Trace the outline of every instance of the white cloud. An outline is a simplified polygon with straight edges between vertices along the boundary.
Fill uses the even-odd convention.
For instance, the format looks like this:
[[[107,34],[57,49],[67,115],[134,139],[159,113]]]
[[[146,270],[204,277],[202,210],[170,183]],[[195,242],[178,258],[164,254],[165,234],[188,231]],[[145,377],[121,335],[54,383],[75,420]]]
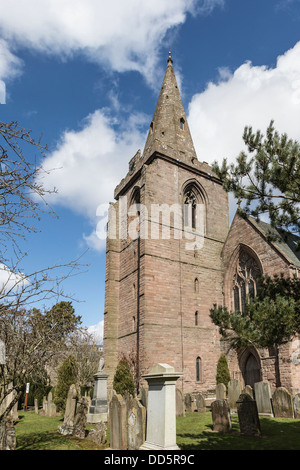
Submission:
[[[126,119],[122,126],[118,126],[118,131],[114,130],[115,120],[109,116],[104,110],[97,110],[84,120],[82,128],[78,131],[66,131],[63,135],[57,149],[52,152],[45,161],[43,167],[45,171],[41,176],[44,187],[49,189],[56,188],[58,192],[47,199],[49,203],[59,204],[70,209],[76,213],[89,218],[94,229],[91,234],[82,236],[89,246],[100,251],[105,248],[105,241],[99,240],[94,230],[102,214],[97,213],[98,206],[108,203],[113,200],[113,192],[115,187],[126,174],[128,170],[128,163],[138,150],[143,148],[146,137],[140,130],[140,126],[145,122],[145,116],[138,114]]]
[[[11,52],[7,43],[7,42],[0,38],[0,104],[6,104],[6,82],[16,77],[21,73],[22,65],[22,61]]]
[[[149,2],[138,0],[112,0],[105,2],[98,0],[9,0],[0,0],[1,21],[0,30],[2,36],[16,46],[26,47],[44,53],[58,55],[66,58],[71,56],[75,53],[82,53],[91,60],[101,64],[105,63],[114,70],[121,72],[131,70],[136,70],[142,73],[148,81],[154,83],[153,71],[157,60],[158,48],[168,32],[173,28],[185,22],[187,14],[208,13],[216,6],[223,4],[223,0],[153,0]]]
[[[17,273],[12,271],[4,264],[0,262],[0,296],[4,297],[9,293],[14,293],[19,292],[26,287],[30,283],[22,273]]]
[[[264,133],[272,118],[275,122],[275,127],[279,133],[287,133],[290,138],[300,140],[300,41],[294,47],[278,58],[276,66],[272,69],[265,66],[256,66],[249,62],[242,65],[232,73],[226,69],[221,69],[218,83],[209,83],[204,92],[194,95],[189,105],[188,112],[188,119],[199,160],[211,163],[215,160],[221,161],[224,157],[233,162],[240,152],[246,149],[242,140],[243,129],[246,125],[252,126],[254,130],[260,129]]]
[[[99,344],[103,343],[103,334],[104,322],[103,320],[98,323],[94,325],[90,326],[87,327],[87,329],[88,333],[92,335],[97,343]]]

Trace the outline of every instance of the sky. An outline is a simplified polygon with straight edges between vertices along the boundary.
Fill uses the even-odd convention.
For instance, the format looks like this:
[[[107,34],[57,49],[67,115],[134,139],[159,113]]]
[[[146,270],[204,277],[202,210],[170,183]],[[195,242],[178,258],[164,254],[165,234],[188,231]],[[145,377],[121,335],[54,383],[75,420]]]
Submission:
[[[28,235],[25,248],[28,253],[21,268],[26,272],[79,258],[83,266],[82,273],[65,281],[64,290],[72,299],[76,314],[81,316],[83,324],[102,335],[104,310],[105,272],[105,242],[97,237],[97,225],[104,219],[100,208],[112,200],[114,188],[128,171],[128,163],[138,149],[143,149],[165,71],[170,47],[175,71],[198,159],[210,163],[223,160],[234,161],[243,148],[242,133],[246,125],[264,132],[272,119],[278,131],[300,142],[300,0],[150,0],[110,0],[0,0],[0,122],[18,121],[21,126],[32,130],[32,135],[49,147],[43,164],[45,171],[42,182],[46,189],[57,188],[57,194],[49,196],[49,202],[59,217],[43,216],[39,223],[40,233]],[[235,202],[230,200],[230,217],[235,212]]]

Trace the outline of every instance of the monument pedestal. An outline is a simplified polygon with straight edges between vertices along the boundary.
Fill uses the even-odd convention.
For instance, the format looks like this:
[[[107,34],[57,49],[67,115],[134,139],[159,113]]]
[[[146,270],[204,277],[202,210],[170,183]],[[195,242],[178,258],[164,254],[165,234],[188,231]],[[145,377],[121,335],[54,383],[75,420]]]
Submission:
[[[93,398],[87,416],[87,423],[91,424],[95,424],[99,422],[107,422],[108,416],[107,391],[107,382],[108,374],[100,371],[94,375],[95,381]]]
[[[139,450],[177,450],[179,449],[176,443],[176,381],[183,375],[180,373],[175,373],[174,368],[166,364],[158,364],[152,368],[149,374],[142,376],[147,380],[149,388],[148,393],[147,416],[147,421],[146,440]]]

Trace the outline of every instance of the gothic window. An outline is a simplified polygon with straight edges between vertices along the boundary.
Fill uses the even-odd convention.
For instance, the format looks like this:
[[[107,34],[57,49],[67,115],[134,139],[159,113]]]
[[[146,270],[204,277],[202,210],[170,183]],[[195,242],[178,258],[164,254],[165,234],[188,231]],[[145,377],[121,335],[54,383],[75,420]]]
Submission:
[[[201,358],[198,356],[196,360],[196,381],[199,382],[200,382],[202,377],[201,378],[202,373],[201,368]]]
[[[260,268],[257,262],[254,258],[249,252],[245,250],[241,250],[240,252],[238,261],[235,270],[233,281],[233,299],[234,309],[240,311],[244,313],[246,308],[246,304],[247,298],[251,301],[257,294],[257,287],[258,279],[261,274]]]
[[[195,278],[194,283],[194,293],[198,293],[199,291],[199,283],[198,278]]]
[[[197,204],[197,200],[195,192],[191,189],[187,191],[186,192],[184,198],[184,226],[186,227],[190,227],[194,229],[196,228],[196,216]]]

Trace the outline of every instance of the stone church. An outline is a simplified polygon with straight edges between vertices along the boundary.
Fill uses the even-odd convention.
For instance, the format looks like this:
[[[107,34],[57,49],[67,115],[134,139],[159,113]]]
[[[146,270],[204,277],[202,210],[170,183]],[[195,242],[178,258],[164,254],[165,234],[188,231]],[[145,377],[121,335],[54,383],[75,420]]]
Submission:
[[[300,256],[290,243],[267,241],[268,224],[258,223],[253,218],[243,219],[236,214],[230,228],[228,196],[218,178],[207,163],[198,161],[173,68],[173,62],[170,55],[165,75],[143,152],[138,151],[130,161],[128,173],[114,190],[115,202],[110,204],[108,224],[104,324],[104,351],[106,371],[109,375],[108,387],[111,388],[115,370],[120,359],[126,358],[131,365],[137,385],[143,383],[142,377],[157,363],[168,363],[184,375],[176,384],[184,392],[213,392],[216,385],[216,366],[222,351],[227,354],[231,376],[253,386],[256,381],[269,380],[271,387],[284,386],[292,393],[300,393],[300,338],[279,348],[279,366],[276,367],[274,350],[247,348],[237,352],[228,351],[209,315],[210,309],[216,304],[242,310],[247,295],[255,295],[257,278],[261,273],[270,275],[282,273],[289,276],[300,273]]]

